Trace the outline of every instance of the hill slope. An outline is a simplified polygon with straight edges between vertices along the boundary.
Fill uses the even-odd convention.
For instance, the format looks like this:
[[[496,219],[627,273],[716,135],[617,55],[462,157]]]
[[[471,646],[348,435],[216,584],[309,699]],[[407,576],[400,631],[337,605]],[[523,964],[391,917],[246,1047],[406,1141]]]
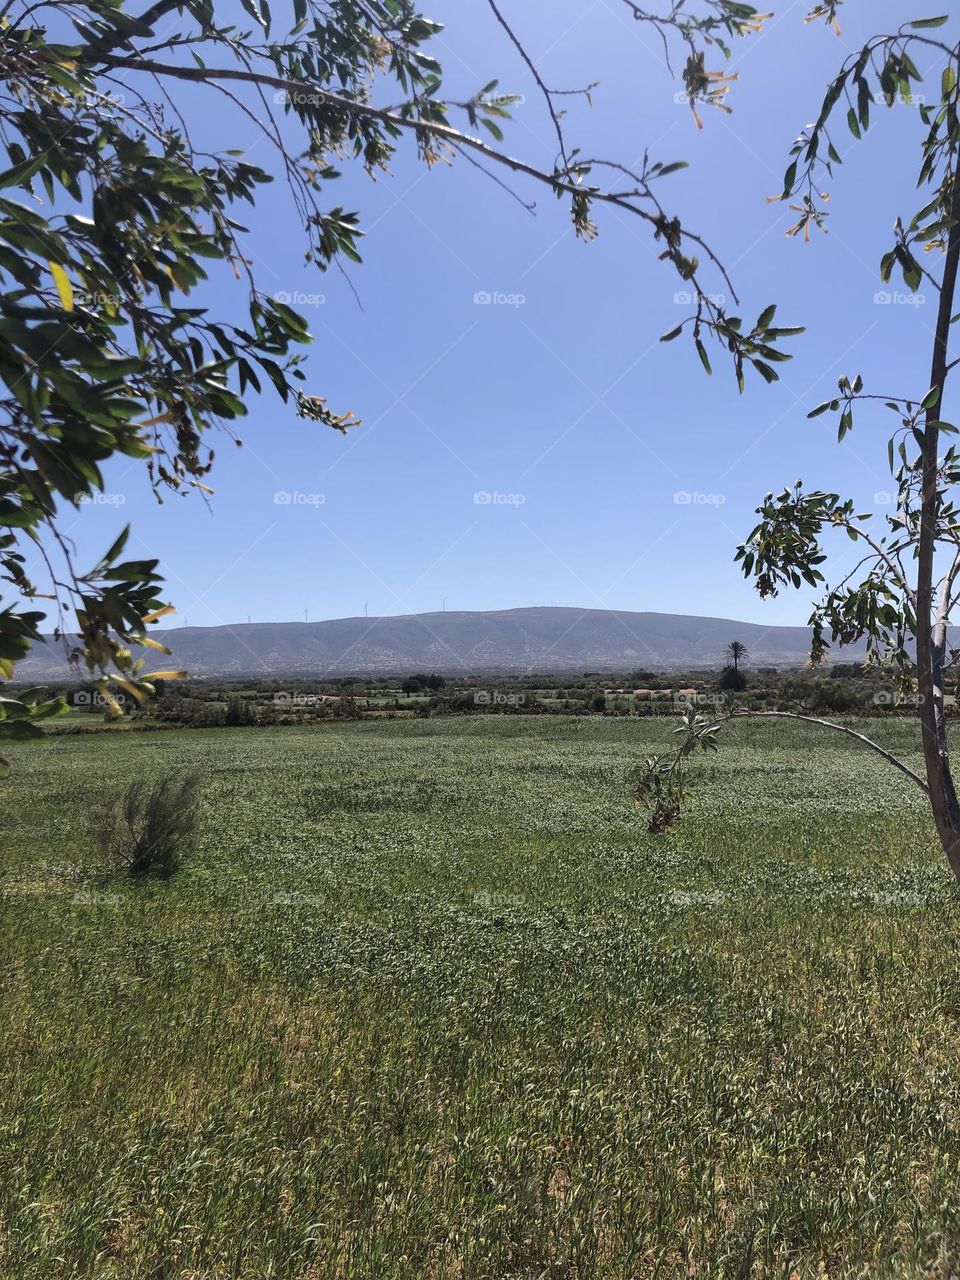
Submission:
[[[435,670],[445,673],[583,671],[678,668],[720,665],[726,644],[737,638],[747,645],[752,665],[795,665],[806,661],[811,636],[807,628],[767,626],[709,617],[554,607],[533,607],[490,612],[451,612],[376,618],[350,618],[310,623],[258,623],[213,627],[182,627],[151,632],[173,649],[173,664],[196,676],[231,675],[347,675]],[[18,679],[61,678],[68,673],[62,646],[47,642],[16,667]],[[843,650],[843,658],[858,656],[859,649]],[[161,666],[171,662],[159,656]]]

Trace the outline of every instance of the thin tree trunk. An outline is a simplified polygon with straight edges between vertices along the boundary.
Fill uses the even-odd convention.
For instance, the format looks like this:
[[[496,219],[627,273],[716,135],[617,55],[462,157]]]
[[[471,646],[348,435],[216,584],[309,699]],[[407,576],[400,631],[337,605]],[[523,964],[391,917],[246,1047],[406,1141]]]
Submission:
[[[960,168],[954,173],[950,215],[953,223],[950,230],[938,309],[930,386],[940,388],[940,399],[926,411],[921,454],[922,464],[921,517],[918,550],[916,640],[920,723],[929,796],[937,833],[954,875],[960,882],[960,807],[950,767],[947,746],[943,677],[947,617],[942,601],[935,623],[933,616],[934,598],[933,581],[940,500],[938,471],[939,421],[944,411],[943,403],[949,367],[949,333],[960,259]]]

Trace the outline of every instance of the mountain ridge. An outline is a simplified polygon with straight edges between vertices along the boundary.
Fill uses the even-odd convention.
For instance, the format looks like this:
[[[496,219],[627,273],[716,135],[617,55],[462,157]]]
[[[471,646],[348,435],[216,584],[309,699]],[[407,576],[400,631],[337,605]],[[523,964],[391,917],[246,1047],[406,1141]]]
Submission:
[[[721,666],[726,645],[735,638],[746,644],[752,665],[795,666],[807,661],[811,635],[809,627],[765,625],[709,616],[551,606],[531,606],[504,610],[439,612],[380,617],[354,617],[311,622],[259,622],[150,630],[153,637],[172,648],[172,658],[158,656],[157,666],[185,668],[191,676],[304,676],[391,675],[427,670],[448,674],[599,672],[642,668],[663,670]],[[49,637],[17,665],[17,681],[69,677],[64,644]],[[863,656],[863,645],[830,651],[837,660],[852,660]]]

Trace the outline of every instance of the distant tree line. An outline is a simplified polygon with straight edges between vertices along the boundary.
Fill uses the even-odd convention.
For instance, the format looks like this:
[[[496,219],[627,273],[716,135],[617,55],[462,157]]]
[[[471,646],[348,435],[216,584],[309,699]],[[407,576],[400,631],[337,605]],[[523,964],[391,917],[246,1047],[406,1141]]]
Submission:
[[[690,704],[710,714],[725,709],[861,716],[901,714],[914,707],[914,696],[897,673],[852,662],[815,672],[762,667],[752,670],[748,688],[730,689],[731,664],[719,670],[672,673],[637,671],[617,675],[485,676],[463,677],[418,674],[406,677],[351,677],[310,680],[209,679],[167,684],[149,704],[132,711],[123,722],[129,729],[264,727],[354,720],[423,718],[452,715],[601,715],[609,718],[676,717]],[[100,732],[109,713],[94,685],[57,687],[77,714],[55,723],[53,732]],[[956,716],[956,681],[948,690],[948,715]]]

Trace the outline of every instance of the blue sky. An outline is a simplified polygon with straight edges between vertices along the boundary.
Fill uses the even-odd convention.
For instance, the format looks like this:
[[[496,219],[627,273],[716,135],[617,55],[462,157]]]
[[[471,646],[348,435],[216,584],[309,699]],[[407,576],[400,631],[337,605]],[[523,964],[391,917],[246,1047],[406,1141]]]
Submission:
[[[809,612],[809,591],[761,603],[732,557],[764,492],[796,479],[849,494],[868,506],[892,488],[885,461],[886,421],[864,413],[841,447],[829,417],[806,422],[806,411],[829,395],[841,373],[862,373],[869,391],[925,393],[935,298],[908,299],[901,280],[886,288],[896,300],[877,303],[879,257],[891,244],[894,217],[913,214],[920,122],[909,107],[879,108],[863,144],[836,129],[844,164],[834,180],[829,234],[801,244],[784,236],[795,215],[765,198],[779,191],[790,141],[817,113],[824,86],[846,54],[874,32],[948,7],[874,1],[846,6],[842,38],[802,20],[809,3],[784,3],[762,36],[736,42],[731,117],[706,107],[699,132],[666,67],[655,31],[630,19],[620,0],[558,0],[548,7],[511,5],[508,15],[553,87],[575,87],[599,79],[592,106],[569,98],[567,138],[585,151],[636,164],[642,154],[691,166],[663,182],[661,198],[708,238],[731,272],[746,318],[776,300],[779,322],[808,326],[775,387],[751,377],[742,397],[719,355],[708,379],[688,343],[657,341],[686,314],[676,276],[659,261],[645,226],[616,211],[598,208],[599,239],[588,246],[574,239],[566,206],[519,178],[513,187],[537,205],[535,216],[463,161],[427,172],[404,147],[389,177],[374,182],[347,164],[328,201],[361,211],[364,265],[321,275],[303,264],[303,242],[278,182],[248,218],[250,254],[264,291],[288,295],[311,322],[308,388],[365,420],[346,438],[298,419],[271,395],[251,401],[240,449],[221,439],[209,507],[196,497],[154,503],[142,472],[119,464],[108,474],[108,502],[85,508],[70,533],[92,561],[126,519],[134,521],[136,553],[160,556],[179,624],[212,625],[229,622],[385,614],[546,604],[712,614],[770,623],[803,623]],[[427,13],[447,25],[436,46],[452,97],[466,98],[495,76],[502,91],[526,95],[507,127],[506,150],[542,165],[552,165],[549,122],[526,73],[481,0],[439,1]],[[249,147],[251,158],[269,169],[270,151],[241,117],[209,112],[193,112],[206,144]],[[235,294],[219,285],[203,299],[229,313]],[[837,543],[835,567],[850,566],[847,539]]]

